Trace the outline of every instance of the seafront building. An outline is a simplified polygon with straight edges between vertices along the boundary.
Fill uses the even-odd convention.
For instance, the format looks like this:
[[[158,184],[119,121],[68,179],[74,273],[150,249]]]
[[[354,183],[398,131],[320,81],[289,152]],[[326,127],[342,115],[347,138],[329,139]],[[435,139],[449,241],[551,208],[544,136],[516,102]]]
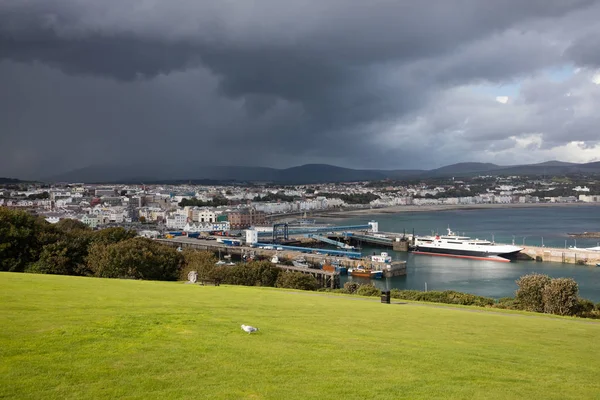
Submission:
[[[489,204],[583,203],[600,202],[600,192],[594,192],[598,187],[577,185],[566,191],[560,182],[536,180],[526,181],[517,177],[503,178],[481,177],[491,182],[485,189],[472,193],[477,183],[453,180],[446,185],[422,183],[402,186],[395,183],[373,185],[369,182],[310,185],[296,185],[284,187],[254,186],[144,185],[98,185],[70,184],[40,187],[32,186],[20,190],[0,188],[0,206],[25,209],[43,216],[49,223],[55,223],[64,218],[75,218],[94,229],[109,226],[123,226],[132,227],[139,230],[185,230],[196,232],[245,229],[251,226],[269,225],[271,216],[293,215],[330,210],[411,206],[445,206]],[[212,202],[218,199],[218,203],[227,205],[212,206]],[[184,199],[191,205],[179,206]],[[462,196],[451,196],[458,191]]]

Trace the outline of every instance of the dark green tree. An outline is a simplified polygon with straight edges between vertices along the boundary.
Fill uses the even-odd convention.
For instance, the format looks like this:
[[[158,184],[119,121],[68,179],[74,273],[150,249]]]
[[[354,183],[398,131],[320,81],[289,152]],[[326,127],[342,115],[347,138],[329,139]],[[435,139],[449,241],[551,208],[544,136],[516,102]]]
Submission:
[[[180,279],[187,280],[187,276],[190,271],[197,271],[199,279],[215,279],[215,270],[217,269],[216,262],[218,261],[213,252],[207,251],[199,251],[186,249],[183,251],[184,265],[180,274]]]
[[[138,237],[114,243],[104,244],[97,242],[90,247],[87,265],[94,276],[109,278],[129,278],[151,280],[177,280],[183,263],[183,258],[180,252],[173,248],[148,239]]]
[[[300,272],[281,272],[278,277],[276,283],[276,287],[281,288],[286,288],[302,290],[318,290],[318,283],[315,277],[308,274],[304,274]]]
[[[37,260],[44,244],[54,242],[57,238],[55,229],[42,218],[36,217],[23,211],[18,211],[0,207],[0,271],[23,272],[26,267]]]
[[[69,233],[75,231],[90,231],[90,229],[87,225],[82,222],[78,220],[69,218],[64,218],[54,225],[56,229],[60,231],[65,233]]]
[[[121,227],[112,227],[97,231],[93,233],[91,241],[92,243],[109,244],[117,243],[126,240],[134,238],[138,235],[134,230],[128,230]]]

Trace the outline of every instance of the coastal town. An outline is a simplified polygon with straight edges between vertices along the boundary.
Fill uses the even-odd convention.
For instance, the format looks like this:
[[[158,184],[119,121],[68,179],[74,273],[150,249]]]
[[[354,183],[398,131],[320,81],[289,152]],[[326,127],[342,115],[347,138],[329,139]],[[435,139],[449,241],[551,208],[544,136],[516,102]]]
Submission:
[[[142,232],[163,232],[167,230],[184,230],[188,232],[216,232],[232,231],[271,224],[274,220],[288,216],[313,215],[361,210],[371,212],[392,208],[396,211],[432,207],[447,207],[493,205],[500,206],[518,205],[591,203],[600,202],[600,192],[592,180],[589,185],[562,178],[544,179],[530,179],[518,176],[508,177],[481,176],[463,180],[449,179],[409,184],[391,181],[337,183],[313,185],[203,185],[85,184],[81,183],[43,184],[9,184],[0,189],[0,206],[26,210],[42,216],[51,224],[66,218],[76,219],[94,229],[111,226],[122,226]]]

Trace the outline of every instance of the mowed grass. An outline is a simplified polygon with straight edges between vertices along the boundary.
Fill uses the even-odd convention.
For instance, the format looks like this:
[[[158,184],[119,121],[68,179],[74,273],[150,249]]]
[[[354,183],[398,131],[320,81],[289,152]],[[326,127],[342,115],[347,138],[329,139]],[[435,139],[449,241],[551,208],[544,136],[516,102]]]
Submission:
[[[600,323],[581,320],[413,304],[381,304],[378,300],[261,288],[228,286],[212,287],[174,283],[0,273],[0,398],[63,399],[168,399],[197,398],[220,399],[427,399],[438,398],[491,399],[581,399],[600,398]],[[259,334],[248,335],[239,328],[242,323],[260,327]]]

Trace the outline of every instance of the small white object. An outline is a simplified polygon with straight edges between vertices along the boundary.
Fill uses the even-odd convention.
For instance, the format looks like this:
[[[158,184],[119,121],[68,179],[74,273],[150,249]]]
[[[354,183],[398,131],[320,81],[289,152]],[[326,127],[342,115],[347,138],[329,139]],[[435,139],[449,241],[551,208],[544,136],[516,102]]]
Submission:
[[[249,334],[259,331],[257,330],[259,329],[248,325],[243,325],[243,323],[241,326],[242,330],[243,330]]]
[[[188,279],[189,283],[196,283],[197,281],[198,276],[197,271],[190,271],[188,274]]]

